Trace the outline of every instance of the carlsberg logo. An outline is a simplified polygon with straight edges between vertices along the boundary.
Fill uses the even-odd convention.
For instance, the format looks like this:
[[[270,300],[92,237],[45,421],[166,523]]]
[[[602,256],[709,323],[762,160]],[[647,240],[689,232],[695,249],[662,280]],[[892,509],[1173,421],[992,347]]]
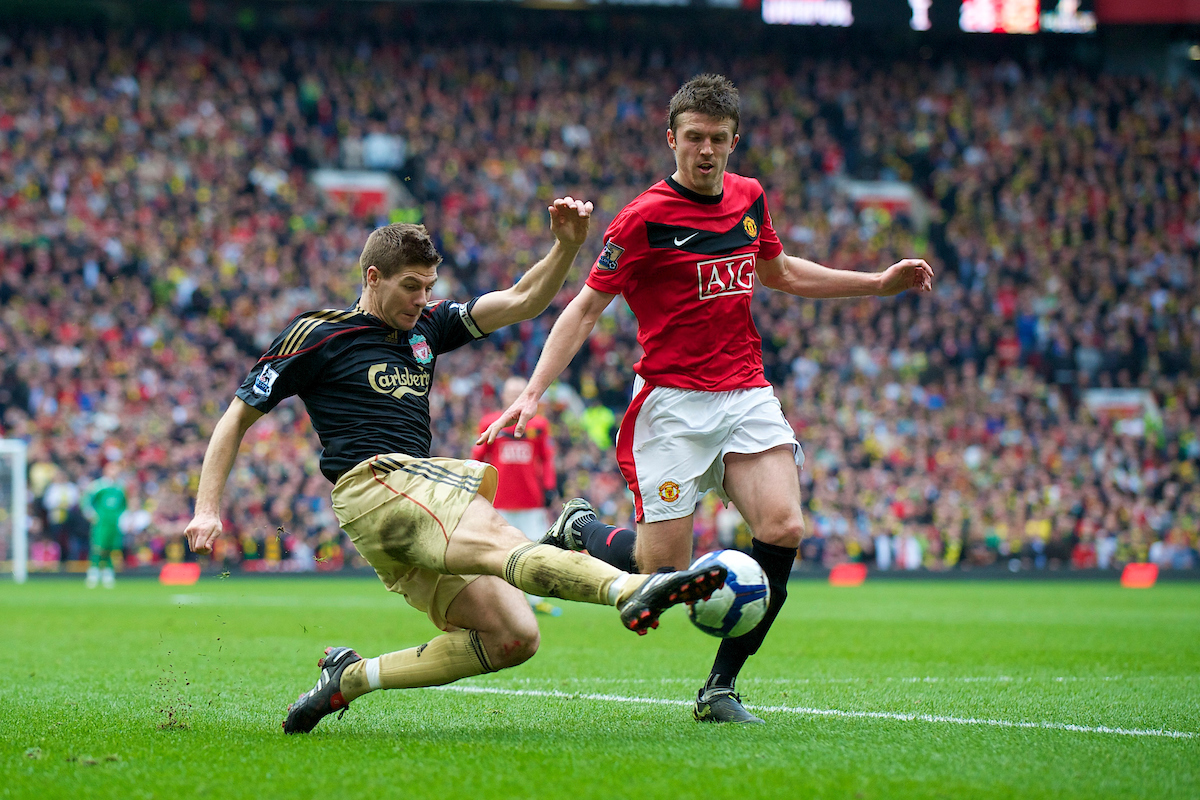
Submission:
[[[410,394],[422,397],[428,393],[431,381],[431,374],[423,371],[412,371],[407,367],[392,366],[386,363],[374,365],[368,369],[368,380],[371,388],[380,393],[392,395],[398,399]]]

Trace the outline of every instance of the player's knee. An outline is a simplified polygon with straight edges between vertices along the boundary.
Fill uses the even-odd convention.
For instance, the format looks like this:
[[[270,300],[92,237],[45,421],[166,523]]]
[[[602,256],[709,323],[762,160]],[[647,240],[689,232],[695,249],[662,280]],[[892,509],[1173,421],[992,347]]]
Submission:
[[[768,544],[782,547],[797,548],[805,535],[805,524],[802,514],[779,519],[775,524],[767,526],[768,530],[764,531],[764,535],[755,537]]]
[[[540,633],[534,617],[530,614],[528,619],[512,620],[495,637],[495,646],[488,648],[493,666],[498,669],[513,667],[526,662],[535,655],[540,645]]]
[[[803,516],[798,515],[788,521],[784,527],[783,546],[790,547],[798,547],[805,535],[806,530]]]

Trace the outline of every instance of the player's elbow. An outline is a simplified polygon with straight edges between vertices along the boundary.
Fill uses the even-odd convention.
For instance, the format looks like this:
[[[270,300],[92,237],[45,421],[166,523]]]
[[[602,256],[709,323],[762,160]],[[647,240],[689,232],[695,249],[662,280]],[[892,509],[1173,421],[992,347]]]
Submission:
[[[758,277],[760,284],[767,288],[778,291],[786,291],[786,283],[783,279],[782,273],[778,271],[764,271],[759,272]]]
[[[223,416],[228,419],[239,437],[244,435],[249,428],[265,414],[239,398],[235,397]]]
[[[604,312],[615,295],[605,294],[595,291],[586,285],[580,292],[568,305],[560,318],[564,324],[590,332]]]
[[[803,298],[821,298],[829,295],[823,293],[820,284],[809,279],[804,275],[793,271],[771,273],[767,275],[760,275],[760,282],[768,288]]]

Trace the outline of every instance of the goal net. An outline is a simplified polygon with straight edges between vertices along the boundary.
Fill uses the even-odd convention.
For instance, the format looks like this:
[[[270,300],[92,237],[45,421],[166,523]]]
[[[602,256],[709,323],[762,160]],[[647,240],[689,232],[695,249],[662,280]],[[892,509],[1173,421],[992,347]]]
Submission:
[[[17,582],[24,582],[27,575],[28,551],[26,444],[22,440],[0,439],[0,570],[11,574]]]

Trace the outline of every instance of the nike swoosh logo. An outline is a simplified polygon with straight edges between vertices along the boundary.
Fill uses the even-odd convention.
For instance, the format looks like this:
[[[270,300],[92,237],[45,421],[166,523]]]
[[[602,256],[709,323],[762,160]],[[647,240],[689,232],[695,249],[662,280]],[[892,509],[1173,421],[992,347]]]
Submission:
[[[693,238],[698,235],[699,232],[693,232],[692,234],[682,239],[678,238],[674,238],[674,244],[678,247],[683,245]]]

